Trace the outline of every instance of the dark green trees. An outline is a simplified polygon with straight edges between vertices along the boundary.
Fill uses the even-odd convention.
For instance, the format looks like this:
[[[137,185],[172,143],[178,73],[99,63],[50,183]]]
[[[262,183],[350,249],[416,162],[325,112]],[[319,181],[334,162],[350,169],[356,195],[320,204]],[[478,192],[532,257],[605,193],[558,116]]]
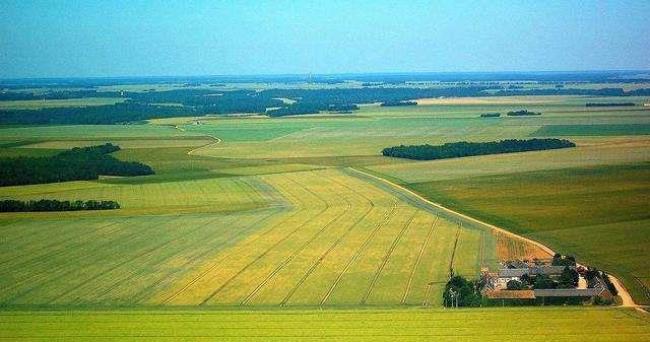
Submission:
[[[42,200],[30,201],[8,200],[0,200],[0,212],[28,212],[51,211],[68,211],[91,210],[108,210],[119,209],[120,205],[115,201],[101,201],[91,200],[83,201],[79,200],[75,201],[61,201],[57,200],[41,199]]]
[[[493,142],[483,142],[479,143],[465,142],[448,143],[435,146],[426,144],[424,145],[396,146],[383,149],[381,153],[385,156],[421,160],[428,160],[452,158],[469,156],[530,151],[575,147],[576,146],[573,142],[562,139],[537,139],[521,140],[511,139]]]
[[[470,281],[459,275],[455,275],[450,278],[446,285],[443,295],[443,302],[446,307],[476,307],[481,305],[481,295],[476,284],[474,282]]]
[[[108,144],[82,148],[74,148],[50,157],[36,158],[29,158],[25,157],[0,159],[0,186],[48,183],[76,180],[89,180],[98,179],[99,175],[128,176],[148,175],[155,173],[149,166],[136,162],[127,162],[119,160],[109,154],[119,150],[119,146]]]

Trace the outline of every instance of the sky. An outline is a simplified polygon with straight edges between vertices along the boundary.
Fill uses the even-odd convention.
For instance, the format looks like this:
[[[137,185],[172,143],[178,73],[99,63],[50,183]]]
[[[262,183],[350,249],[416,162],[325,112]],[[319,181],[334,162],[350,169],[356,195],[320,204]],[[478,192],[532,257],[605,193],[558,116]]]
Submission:
[[[441,1],[358,1],[242,0],[220,1],[120,1],[65,1],[0,0],[0,78],[58,77],[234,75],[390,72],[641,70],[650,70],[650,1]]]

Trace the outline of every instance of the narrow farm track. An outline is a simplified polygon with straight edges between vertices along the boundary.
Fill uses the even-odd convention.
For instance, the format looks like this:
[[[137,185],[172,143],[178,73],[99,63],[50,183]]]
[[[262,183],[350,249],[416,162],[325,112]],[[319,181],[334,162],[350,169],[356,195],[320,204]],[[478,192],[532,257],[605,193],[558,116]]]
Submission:
[[[443,206],[438,203],[433,202],[416,193],[415,192],[400,185],[384,178],[379,177],[375,175],[355,168],[349,168],[352,170],[365,176],[370,177],[389,185],[398,190],[408,194],[429,205],[437,209],[462,219],[467,220],[490,229],[514,239],[521,240],[534,245],[551,255],[556,253],[550,248],[537,241],[518,235],[500,227],[488,223],[466,215]],[[636,304],[627,290],[619,279],[610,275],[612,282],[615,286],[622,300],[622,307],[634,307],[643,310],[641,305]]]

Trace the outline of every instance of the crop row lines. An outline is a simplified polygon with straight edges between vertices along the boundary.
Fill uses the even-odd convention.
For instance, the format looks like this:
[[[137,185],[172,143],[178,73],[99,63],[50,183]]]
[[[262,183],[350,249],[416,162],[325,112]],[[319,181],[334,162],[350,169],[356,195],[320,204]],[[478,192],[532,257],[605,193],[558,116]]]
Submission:
[[[53,268],[48,269],[38,273],[34,273],[30,275],[25,279],[14,283],[11,287],[5,289],[5,291],[21,286],[24,282],[36,280],[36,284],[28,289],[9,298],[10,301],[22,295],[28,294],[37,288],[44,285],[43,283],[38,284],[37,280],[46,278],[50,275],[59,271],[64,270],[66,266],[61,263]],[[111,248],[123,247],[121,241],[125,240],[132,244],[135,240],[133,237],[141,236],[145,233],[142,228],[141,230],[135,230],[129,234],[127,234],[116,241],[112,240],[107,241],[102,244],[93,247],[94,249],[104,251],[109,251],[112,249],[103,249],[106,247],[113,247]],[[62,277],[62,274],[57,277],[48,279],[46,283],[50,283]],[[92,261],[84,260],[88,263],[92,263],[96,260],[101,260],[101,255],[95,255],[97,258]],[[146,227],[145,229],[156,227],[157,221]],[[63,273],[64,276],[75,271],[75,269],[73,269]],[[77,259],[82,259],[86,257],[85,255],[79,254]],[[77,252],[75,249],[70,252]],[[68,260],[69,263],[74,260]]]
[[[157,259],[145,265],[144,262],[139,263],[140,270],[131,274],[126,278],[117,280],[109,287],[96,296],[98,298],[109,293],[114,289],[129,283],[135,283],[134,278],[139,277],[146,272],[147,267],[155,267],[160,265],[187,249],[186,246],[181,245],[163,255],[155,255]],[[201,236],[205,229],[216,221],[220,221],[227,217],[232,217],[231,222],[239,218],[239,216],[230,213],[216,218],[206,223],[199,226],[200,229],[184,234],[183,237]],[[213,237],[217,241],[223,240],[223,230],[215,230],[210,236],[200,239],[207,244],[213,242]],[[139,293],[132,297],[132,302],[137,297],[147,293],[146,291],[156,285],[162,280],[169,278],[172,274],[166,273],[161,275],[160,279],[154,282],[145,289],[140,291]],[[252,227],[258,222],[264,220],[273,213],[262,217],[254,223],[234,234],[236,236],[242,234]],[[202,253],[208,253],[213,252],[210,248]],[[193,258],[186,261],[185,264],[192,262]],[[173,274],[183,270],[181,268]],[[221,246],[219,244],[215,247]]]
[[[420,248],[415,262],[412,268],[407,281],[404,292],[400,301],[400,304],[405,304],[411,288],[414,276],[423,256],[425,251],[429,244],[433,235],[435,228],[439,220],[439,216],[437,216],[432,222],[426,237]]]
[[[300,225],[290,232],[283,237],[274,244],[243,267],[239,269],[237,273],[228,279],[219,287],[210,293],[207,297],[203,299],[199,305],[204,305],[213,298],[236,278],[249,268],[252,265],[263,258],[275,248],[287,240],[306,225],[310,221],[306,221]],[[318,195],[313,192],[305,187],[303,187],[297,182],[288,178],[290,180],[294,183],[320,200],[326,206],[314,217],[318,217],[330,208],[329,204]]]
[[[410,226],[418,211],[414,211],[414,212],[408,220],[403,226],[395,238],[392,242],[382,259],[382,261],[375,272],[368,288],[364,294],[360,302],[361,305],[365,305],[370,295],[374,289],[379,278],[381,274],[389,260],[393,252],[399,243],[401,239]]]
[[[213,264],[178,290],[174,292],[163,300],[163,304],[168,303],[172,300],[176,298],[188,289],[197,283],[210,273],[216,269],[220,265],[220,261],[226,258],[228,256],[224,254],[218,261],[213,262]],[[273,231],[277,228],[282,226],[282,224],[297,216],[303,211],[303,209],[299,209],[294,211],[292,215],[286,217],[273,225],[260,235],[249,243],[252,243],[264,237]],[[298,200],[295,197],[294,200]]]
[[[329,298],[341,280],[344,275],[355,261],[358,259],[361,254],[367,247],[381,229],[381,228],[387,224],[390,219],[394,214],[397,208],[397,202],[393,200],[393,204],[389,210],[384,216],[384,219],[376,225],[375,229],[373,229],[364,242],[360,247],[352,256],[346,263],[344,267],[330,287],[326,293],[321,299],[319,303],[322,306]]]

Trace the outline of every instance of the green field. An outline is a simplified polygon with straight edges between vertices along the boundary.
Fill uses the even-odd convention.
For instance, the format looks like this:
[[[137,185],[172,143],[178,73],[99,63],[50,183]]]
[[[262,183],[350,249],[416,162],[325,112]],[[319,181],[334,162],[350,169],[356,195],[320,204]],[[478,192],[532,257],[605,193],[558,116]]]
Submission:
[[[157,174],[137,177],[103,177],[97,180],[1,188],[0,199],[90,199],[118,201],[123,208],[115,211],[89,212],[0,213],[0,339],[73,336],[87,340],[96,336],[136,338],[129,324],[139,324],[141,337],[179,339],[190,338],[288,339],[301,336],[337,339],[465,339],[512,340],[512,321],[523,322],[533,339],[569,340],[589,329],[600,329],[590,339],[648,340],[647,315],[620,309],[568,308],[487,309],[440,311],[442,289],[451,269],[474,278],[482,267],[496,267],[498,239],[491,230],[432,207],[408,193],[367,175],[376,175],[408,187],[436,202],[543,242],[563,254],[575,254],[581,262],[597,266],[620,277],[639,303],[650,303],[643,287],[649,285],[647,266],[650,139],[643,129],[628,135],[629,129],[650,126],[648,111],[637,108],[585,108],[584,103],[612,99],[572,96],[436,99],[417,107],[365,106],[355,114],[271,119],[259,117],[190,119],[182,118],[162,119],[139,125],[0,127],[0,157],[49,155],[70,147],[112,142],[122,146],[116,158],[150,164]],[[379,150],[394,145],[526,138],[540,136],[561,136],[577,142],[577,148],[420,162],[382,157]],[[544,112],[541,117],[480,119],[480,113],[524,109]],[[255,327],[255,335],[240,327]],[[83,310],[61,314],[60,309]],[[119,306],[126,311],[110,311]]]
[[[335,341],[457,341],[461,340],[506,341],[568,341],[585,338],[591,341],[645,341],[650,339],[650,322],[647,316],[631,310],[613,309],[559,308],[501,308],[497,309],[451,310],[379,310],[357,311],[162,311],[67,311],[56,312],[40,311],[6,312],[0,313],[0,340],[14,340],[41,341],[58,339],[91,340],[145,340],[168,341],[191,340],[266,341],[320,340]]]
[[[646,124],[634,125],[636,124],[602,124],[600,125],[552,125],[544,126],[533,134],[537,136],[606,136],[611,135],[615,136],[636,135],[646,135],[650,134],[650,125]]]
[[[409,184],[413,189],[450,206],[508,228],[513,231],[547,243],[556,250],[569,250],[581,260],[589,260],[592,265],[609,270],[623,279],[640,303],[650,303],[648,293],[650,274],[647,267],[646,248],[650,243],[649,229],[650,225],[650,164],[646,163],[614,166],[605,166],[529,172],[461,179],[453,182],[439,181]]]

